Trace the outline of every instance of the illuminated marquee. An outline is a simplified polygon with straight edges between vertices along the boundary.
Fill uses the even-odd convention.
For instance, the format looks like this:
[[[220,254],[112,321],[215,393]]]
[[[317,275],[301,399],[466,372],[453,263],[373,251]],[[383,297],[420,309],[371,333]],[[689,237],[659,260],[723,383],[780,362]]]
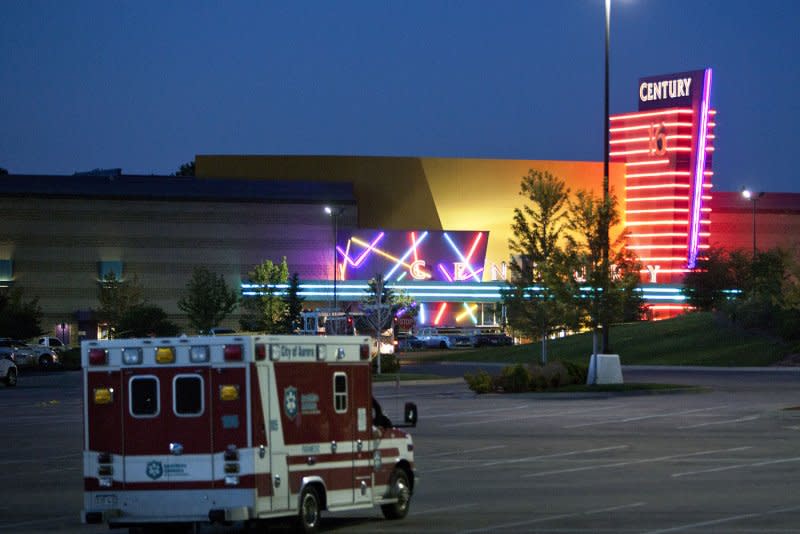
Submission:
[[[708,248],[710,208],[704,207],[710,199],[715,120],[715,111],[710,109],[711,69],[645,78],[638,85],[639,112],[617,115],[610,118],[610,155],[613,161],[625,162],[626,168],[625,218],[628,235],[628,249],[636,253],[644,266],[643,277],[646,282],[679,282],[687,271],[694,268],[701,251]]]
[[[340,280],[365,280],[379,274],[395,288],[406,289],[400,283],[419,283],[421,288],[436,288],[424,283],[435,282],[449,286],[480,284],[484,280],[485,261],[488,238],[488,231],[402,231],[358,230],[337,245],[337,267]],[[453,302],[449,300],[458,295],[450,292],[440,292],[448,301],[438,302],[427,299],[418,300],[419,310],[417,323],[435,325],[468,323],[477,325],[479,320],[476,314],[479,306],[473,302]],[[491,280],[505,279],[506,269],[504,265],[489,265],[489,275]],[[462,296],[476,297],[475,290]]]
[[[337,266],[339,276],[342,280],[353,279],[368,279],[380,273],[387,282],[412,281],[469,282],[481,282],[483,278],[488,232],[458,231],[402,231],[358,230],[337,245]],[[490,269],[493,274],[499,272],[496,266]]]

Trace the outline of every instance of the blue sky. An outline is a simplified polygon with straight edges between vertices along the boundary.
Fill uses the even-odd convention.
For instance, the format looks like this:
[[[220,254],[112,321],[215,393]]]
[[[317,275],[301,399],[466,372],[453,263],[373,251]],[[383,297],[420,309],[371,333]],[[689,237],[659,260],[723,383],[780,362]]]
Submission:
[[[168,174],[197,154],[320,154],[586,160],[602,161],[604,0],[450,1],[317,1],[313,2],[5,0],[0,5],[0,165],[15,173],[63,173],[119,166],[127,173]],[[800,2],[788,0],[611,0],[611,113],[635,111],[639,77],[713,67],[712,105],[719,111],[714,169],[716,190],[737,190],[746,185],[764,191],[800,191],[792,159],[800,109],[796,92],[800,84]]]

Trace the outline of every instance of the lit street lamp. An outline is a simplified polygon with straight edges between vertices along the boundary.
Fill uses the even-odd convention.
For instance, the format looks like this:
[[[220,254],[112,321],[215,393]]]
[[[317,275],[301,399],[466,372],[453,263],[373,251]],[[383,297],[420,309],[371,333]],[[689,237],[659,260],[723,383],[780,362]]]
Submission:
[[[765,192],[760,192],[756,193],[746,188],[743,188],[741,193],[743,198],[752,202],[752,225],[753,253],[753,257],[755,257],[757,251],[756,242],[756,205],[758,200],[764,196]]]
[[[603,286],[604,295],[601,325],[602,336],[601,353],[607,354],[609,350],[609,325],[606,317],[610,267],[609,262],[609,213],[607,212],[609,205],[609,131],[610,127],[609,106],[609,66],[610,44],[610,0],[605,0],[605,60],[604,81],[605,85],[604,112],[604,155],[603,178],[603,209],[601,213],[602,264],[603,274]]]
[[[333,306],[333,311],[338,311],[337,294],[337,281],[338,275],[337,270],[337,259],[338,229],[338,219],[344,211],[344,208],[338,207],[325,206],[323,211],[332,217],[333,225]]]

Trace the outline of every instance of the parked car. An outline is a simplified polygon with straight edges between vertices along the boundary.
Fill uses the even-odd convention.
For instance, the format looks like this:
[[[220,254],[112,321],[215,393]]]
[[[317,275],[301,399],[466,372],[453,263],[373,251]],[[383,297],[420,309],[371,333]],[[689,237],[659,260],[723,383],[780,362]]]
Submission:
[[[513,338],[505,334],[480,334],[476,336],[476,342],[475,346],[509,346],[514,345]]]
[[[62,354],[67,351],[70,347],[66,345],[59,339],[55,337],[41,337],[36,341],[36,345],[41,347],[45,347],[60,354]]]
[[[460,335],[452,337],[452,343],[453,347],[478,347],[478,341],[477,336],[473,335]]]
[[[29,345],[23,341],[6,338],[0,339],[0,358],[6,357],[12,359],[15,364],[19,367],[25,367],[45,369],[50,369],[60,364],[60,357],[54,350],[47,348],[43,349],[39,347]]]
[[[208,335],[212,336],[227,335],[235,334],[237,333],[235,329],[224,327],[214,327],[208,330]]]
[[[423,342],[425,348],[436,348],[447,349],[451,348],[452,343],[449,337],[445,335],[439,334],[437,330],[432,328],[422,328],[418,334],[418,338]]]
[[[405,351],[418,350],[425,347],[425,343],[416,336],[412,335],[406,335],[402,334],[397,336],[397,351]]]
[[[11,358],[0,355],[0,380],[9,387],[13,387],[17,384],[18,370],[16,365]]]

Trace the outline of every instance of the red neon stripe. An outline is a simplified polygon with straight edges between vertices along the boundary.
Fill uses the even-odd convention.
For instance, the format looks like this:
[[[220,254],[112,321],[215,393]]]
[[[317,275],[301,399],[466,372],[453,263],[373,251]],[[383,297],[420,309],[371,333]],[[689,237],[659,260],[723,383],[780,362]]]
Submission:
[[[649,161],[631,162],[626,162],[626,167],[643,166],[665,164],[669,163],[669,159],[662,159],[660,160]]]
[[[443,302],[440,306],[439,310],[434,320],[434,324],[437,325],[440,323],[442,316],[444,312],[447,307],[447,303]]]
[[[626,186],[625,189],[628,190],[656,189],[673,188],[683,188],[687,189],[690,187],[689,184],[673,184],[669,183],[667,184],[648,185],[634,186]]]
[[[687,201],[690,199],[685,196],[661,196],[657,197],[645,197],[627,198],[625,202],[642,202],[655,201],[670,200]]]
[[[624,120],[629,119],[650,117],[674,114],[692,114],[693,110],[690,108],[671,108],[669,109],[642,113],[636,112],[616,115],[608,118],[611,121]]]
[[[482,232],[479,232],[476,237],[468,254],[466,257],[466,262],[469,263],[471,258],[474,253],[479,242],[482,237]]]
[[[689,176],[692,174],[688,171],[660,171],[658,172],[642,173],[630,174],[626,174],[626,178],[638,178],[647,177],[670,176]]]
[[[636,222],[627,222],[625,226],[646,226],[651,225],[655,226],[670,225],[677,225],[675,226],[684,225],[688,225],[688,221],[684,220],[683,221],[677,220],[654,220],[656,221]]]

